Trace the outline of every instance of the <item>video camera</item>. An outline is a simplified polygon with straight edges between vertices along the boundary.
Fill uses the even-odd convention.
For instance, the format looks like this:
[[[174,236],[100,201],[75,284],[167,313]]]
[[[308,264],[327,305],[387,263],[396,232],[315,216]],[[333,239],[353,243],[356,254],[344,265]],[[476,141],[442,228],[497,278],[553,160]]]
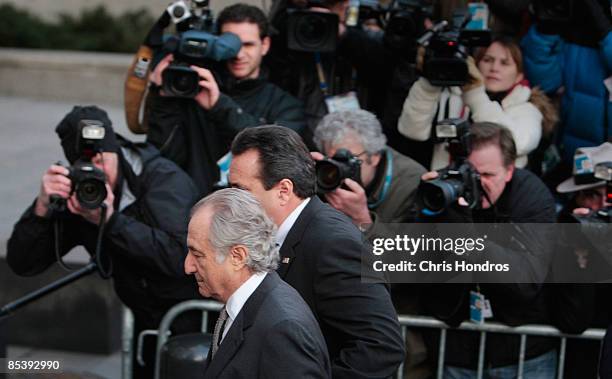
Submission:
[[[457,119],[447,119],[441,121],[436,127],[436,135],[439,140],[448,142],[452,161],[451,165],[446,169],[439,171],[439,177],[435,179],[421,182],[418,189],[417,200],[420,208],[433,214],[438,213],[452,205],[462,196],[467,202],[470,209],[480,207],[483,191],[480,180],[480,175],[467,160],[471,150],[471,135],[469,129],[470,125],[468,121]]]
[[[423,75],[433,86],[462,86],[469,80],[467,61],[469,48],[490,46],[491,40],[491,32],[486,29],[470,29],[466,28],[472,19],[471,13],[466,10],[456,10],[454,14],[451,25],[446,21],[440,22],[418,39],[417,43],[426,48],[423,65]]]
[[[199,84],[200,79],[198,74],[188,66],[193,65],[204,66],[223,61],[236,57],[241,48],[241,42],[238,36],[232,33],[224,33],[219,36],[212,34],[214,27],[214,21],[208,6],[208,0],[192,0],[190,7],[184,0],[180,0],[171,4],[166,10],[175,24],[178,34],[167,39],[162,49],[166,54],[173,53],[175,58],[172,64],[163,71],[162,78],[162,88],[167,96],[190,98],[196,97],[200,90]]]
[[[384,40],[385,44],[392,50],[404,54],[408,51],[416,49],[416,40],[425,33],[425,19],[431,16],[432,11],[431,6],[424,5],[423,1],[417,0],[395,0],[385,13],[386,17]],[[367,12],[365,17],[368,17]]]
[[[336,14],[328,12],[321,12],[309,9],[312,7],[326,7],[325,0],[308,0],[308,8],[304,9],[297,9],[289,10],[287,25],[288,48],[295,51],[312,52],[331,52],[335,51],[337,44],[339,18]]]
[[[105,183],[106,179],[104,172],[92,164],[91,160],[97,153],[101,152],[100,143],[104,138],[105,134],[105,129],[102,122],[97,120],[81,120],[78,127],[77,150],[80,156],[71,167],[68,167],[69,173],[68,177],[72,183],[71,193],[75,193],[80,205],[88,209],[98,209],[107,197],[107,192]]]
[[[568,24],[572,20],[574,12],[574,0],[536,0],[532,3],[534,15],[539,22],[547,22],[562,25]]]
[[[317,185],[317,192],[321,194],[330,192],[341,186],[344,179],[350,178],[361,184],[361,160],[352,155],[352,153],[346,149],[338,149],[332,158],[327,157],[316,162],[315,166]]]

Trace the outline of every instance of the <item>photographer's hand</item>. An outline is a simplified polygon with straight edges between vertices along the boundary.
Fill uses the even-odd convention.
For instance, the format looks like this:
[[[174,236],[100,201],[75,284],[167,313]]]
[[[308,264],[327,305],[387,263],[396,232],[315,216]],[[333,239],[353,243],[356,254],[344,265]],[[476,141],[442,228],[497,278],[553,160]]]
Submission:
[[[92,209],[83,208],[80,204],[76,197],[76,194],[74,194],[68,199],[67,206],[71,213],[82,216],[86,220],[91,223],[98,225],[100,223],[101,209],[102,208]],[[106,218],[105,222],[109,222],[108,221],[114,212],[114,195],[111,187],[106,183],[107,196],[104,202],[107,208],[106,214]]]
[[[34,212],[37,216],[46,217],[48,213],[48,209],[51,195],[57,195],[65,199],[66,199],[70,196],[71,188],[71,180],[66,176],[70,173],[68,169],[59,165],[51,165],[43,176],[40,190],[35,207]]]
[[[326,198],[329,204],[338,210],[350,217],[357,226],[362,226],[365,224],[372,224],[372,220],[367,205],[367,199],[365,191],[361,185],[355,181],[347,178],[344,183],[348,189],[339,188],[325,195]]]
[[[164,57],[155,67],[151,73],[149,77],[150,82],[157,86],[162,86],[162,76],[163,72],[171,63],[174,59],[173,55],[169,54]]]
[[[479,87],[484,86],[484,79],[473,58],[473,57],[469,56],[466,61],[468,68],[468,77],[469,75],[468,81],[462,88],[462,92],[467,92],[475,88]]]
[[[220,95],[220,91],[217,83],[211,71],[197,66],[190,66],[193,70],[197,72],[201,79],[199,83],[201,90],[198,94],[194,99],[196,102],[206,110],[209,110],[215,106],[218,100]]]

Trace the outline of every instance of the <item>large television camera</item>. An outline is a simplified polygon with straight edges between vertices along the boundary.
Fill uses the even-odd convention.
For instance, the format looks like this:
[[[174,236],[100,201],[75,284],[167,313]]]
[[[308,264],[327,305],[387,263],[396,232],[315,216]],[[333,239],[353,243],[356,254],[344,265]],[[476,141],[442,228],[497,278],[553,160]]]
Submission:
[[[313,7],[326,7],[325,0],[308,0],[308,8],[302,9],[290,9],[287,22],[287,36],[288,48],[295,51],[312,52],[331,52],[335,51],[337,45],[339,16],[330,12],[322,12],[310,9]]]
[[[431,6],[425,5],[423,1],[417,0],[395,0],[385,12],[386,21],[383,25],[385,30],[384,39],[385,44],[393,51],[405,55],[407,51],[413,51],[416,47],[416,40],[425,33],[425,19],[432,16],[432,11]]]
[[[338,149],[332,158],[327,157],[316,162],[315,168],[317,184],[317,192],[320,194],[328,193],[340,187],[345,179],[349,178],[361,184],[361,161],[352,155],[351,152],[345,149]]]
[[[573,17],[574,11],[574,0],[534,0],[532,4],[534,14],[538,21],[552,23],[556,24],[560,26],[569,24]]]
[[[165,69],[162,75],[162,87],[165,95],[170,96],[188,98],[193,98],[199,93],[200,89],[199,83],[200,79],[198,74],[188,66],[190,65],[207,66],[236,57],[241,48],[241,42],[238,36],[232,33],[224,33],[219,36],[212,34],[215,27],[213,18],[208,6],[208,0],[192,0],[190,7],[184,0],[173,2],[166,10],[175,24],[178,34],[166,40],[162,49],[165,54],[172,53],[175,59],[171,65]]]
[[[448,142],[449,151],[453,160],[450,166],[440,171],[438,178],[420,183],[417,194],[417,201],[421,209],[426,213],[436,214],[451,206],[461,197],[465,198],[469,208],[474,209],[480,207],[481,199],[484,194],[480,180],[480,176],[467,159],[471,151],[471,137],[469,129],[470,125],[468,121],[457,119],[446,119],[436,125],[436,135],[439,140]]]
[[[471,13],[466,10],[456,10],[450,24],[445,20],[440,22],[418,39],[417,43],[426,48],[423,65],[423,75],[433,86],[463,86],[469,79],[468,73],[467,60],[470,48],[490,46],[491,42],[491,32],[487,30],[466,28],[472,18]]]

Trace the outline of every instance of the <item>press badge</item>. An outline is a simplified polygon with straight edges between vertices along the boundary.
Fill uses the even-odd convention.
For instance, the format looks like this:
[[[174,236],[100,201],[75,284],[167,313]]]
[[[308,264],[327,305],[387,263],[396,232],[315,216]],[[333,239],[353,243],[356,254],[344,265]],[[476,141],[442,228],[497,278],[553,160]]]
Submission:
[[[492,318],[493,316],[492,308],[489,300],[485,298],[485,296],[479,292],[475,291],[470,291],[470,321],[481,324],[487,318]]]
[[[361,109],[359,103],[356,93],[353,91],[347,93],[339,95],[331,96],[325,98],[326,105],[329,113],[332,113],[342,111],[346,111],[357,110]]]
[[[484,316],[483,312],[485,305],[485,300],[484,295],[478,292],[470,291],[470,321],[477,323],[484,323]]]

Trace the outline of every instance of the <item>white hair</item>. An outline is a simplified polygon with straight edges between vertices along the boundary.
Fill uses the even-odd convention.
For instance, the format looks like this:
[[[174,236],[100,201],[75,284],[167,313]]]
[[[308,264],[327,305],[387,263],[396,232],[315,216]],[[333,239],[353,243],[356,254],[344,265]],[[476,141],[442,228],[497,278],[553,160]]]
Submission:
[[[226,258],[231,248],[237,245],[245,245],[249,251],[246,264],[253,272],[271,272],[277,268],[279,259],[279,252],[276,246],[276,226],[266,214],[260,203],[253,195],[246,191],[234,188],[230,188],[214,192],[198,202],[192,209],[191,217],[200,209],[206,207],[213,211],[209,228],[209,242],[216,252],[217,262],[222,263]]]
[[[314,132],[314,141],[320,151],[324,151],[324,144],[337,145],[342,142],[350,135],[354,135],[361,143],[368,154],[375,154],[383,150],[386,146],[387,139],[383,133],[381,124],[374,114],[361,109],[346,111],[334,112],[327,115],[320,121]]]

